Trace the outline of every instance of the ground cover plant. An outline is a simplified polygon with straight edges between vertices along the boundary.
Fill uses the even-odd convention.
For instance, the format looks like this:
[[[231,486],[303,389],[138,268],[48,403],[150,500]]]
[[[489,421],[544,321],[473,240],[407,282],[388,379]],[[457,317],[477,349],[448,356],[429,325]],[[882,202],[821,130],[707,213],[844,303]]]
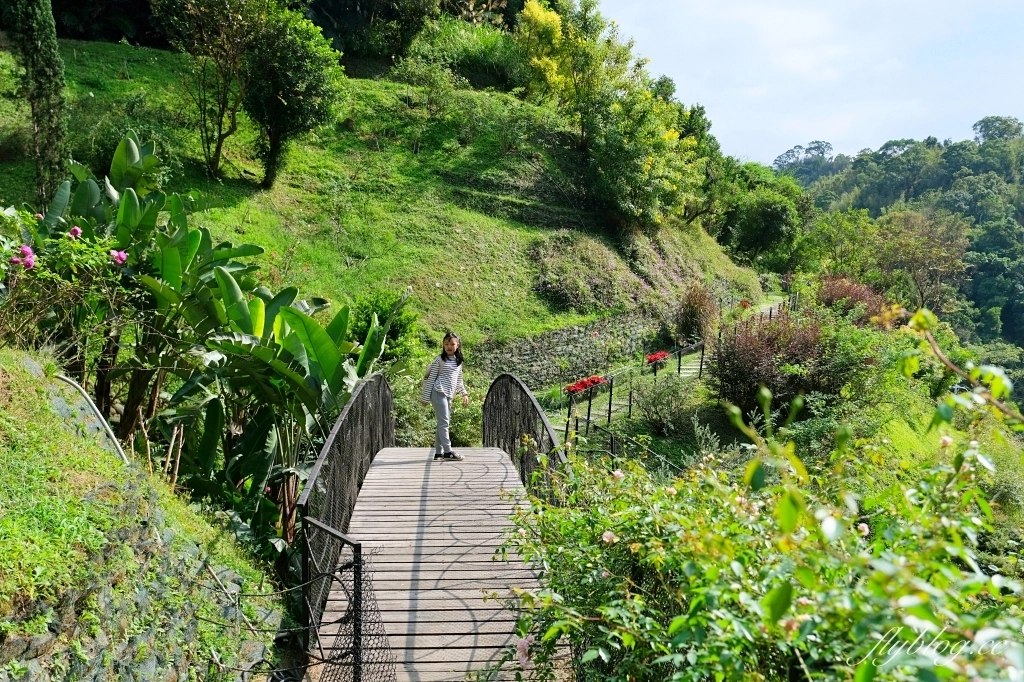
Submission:
[[[96,598],[99,585],[110,585],[113,600],[135,599],[138,587],[159,579],[152,574],[159,562],[149,565],[122,539],[136,537],[147,527],[140,520],[171,529],[159,543],[149,542],[171,560],[192,557],[191,570],[204,577],[203,560],[222,571],[228,569],[253,590],[274,584],[265,566],[235,542],[232,533],[178,498],[163,479],[146,474],[144,467],[127,465],[82,430],[66,412],[66,406],[78,403],[78,394],[52,377],[58,366],[51,359],[2,348],[0,358],[0,569],[0,641],[5,641],[5,671],[15,673],[16,664],[6,665],[17,654],[17,638],[34,636],[53,639],[49,632],[60,632],[69,604],[84,630],[50,644],[58,650],[96,635],[96,619],[105,615]],[[209,594],[194,604],[201,619],[193,622],[191,640],[179,628],[190,624],[172,622],[174,614],[189,610],[179,601],[194,590],[192,585],[175,585],[167,593],[149,592],[142,621],[126,624],[102,623],[105,630],[117,639],[110,644],[125,647],[131,637],[154,627],[176,633],[170,645],[194,658],[187,663],[206,670],[212,650],[220,653],[224,664],[236,663],[241,643],[253,633],[214,625],[222,620],[222,606]],[[259,606],[283,612],[281,598],[264,599]],[[259,615],[247,607],[247,616],[256,620]],[[263,643],[270,645],[274,636],[265,634]],[[140,657],[147,658],[153,653],[139,650]]]
[[[784,432],[767,427],[762,435],[744,423],[740,409],[731,407],[733,421],[753,446],[742,468],[724,467],[722,453],[708,453],[683,476],[654,476],[629,458],[592,460],[570,456],[572,474],[553,477],[553,494],[533,498],[516,516],[518,528],[509,532],[504,548],[524,554],[541,573],[542,589],[520,593],[517,604],[525,607],[518,650],[508,654],[539,679],[550,677],[557,645],[569,643],[578,661],[577,676],[587,680],[738,679],[1017,679],[1024,657],[1018,634],[1022,624],[1021,583],[979,560],[979,539],[993,530],[994,512],[978,482],[993,465],[978,441],[960,441],[942,430],[957,412],[975,423],[983,413],[1004,417],[1010,427],[1024,428],[1024,419],[1005,403],[1006,386],[998,370],[968,370],[976,401],[942,399],[929,436],[935,462],[912,475],[881,507],[866,507],[858,491],[861,482],[886,465],[872,458],[870,441],[855,443],[848,429],[840,429],[828,460],[806,463]],[[942,361],[930,335],[936,323],[927,312],[916,315],[912,324],[932,359]],[[771,393],[762,390],[761,407],[770,425]]]

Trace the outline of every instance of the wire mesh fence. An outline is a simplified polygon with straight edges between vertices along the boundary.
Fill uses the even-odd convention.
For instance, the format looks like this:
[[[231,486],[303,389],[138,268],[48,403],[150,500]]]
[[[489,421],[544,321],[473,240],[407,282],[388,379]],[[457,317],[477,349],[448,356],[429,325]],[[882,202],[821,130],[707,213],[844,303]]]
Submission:
[[[358,387],[347,403],[323,447],[298,503],[303,523],[303,604],[307,630],[306,647],[316,679],[328,682],[395,680],[395,668],[359,542],[345,535],[362,481],[377,451],[394,445],[393,399],[390,387],[382,375],[375,375]]]

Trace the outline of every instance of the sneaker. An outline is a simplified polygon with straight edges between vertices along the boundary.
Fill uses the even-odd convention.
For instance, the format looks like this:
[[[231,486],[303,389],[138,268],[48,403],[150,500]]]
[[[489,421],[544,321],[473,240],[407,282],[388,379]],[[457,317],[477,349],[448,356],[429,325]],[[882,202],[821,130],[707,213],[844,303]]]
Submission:
[[[449,452],[441,455],[441,459],[448,461],[463,461],[464,457],[461,455],[454,452]]]
[[[433,460],[436,461],[443,459],[443,454],[441,453],[433,453]]]

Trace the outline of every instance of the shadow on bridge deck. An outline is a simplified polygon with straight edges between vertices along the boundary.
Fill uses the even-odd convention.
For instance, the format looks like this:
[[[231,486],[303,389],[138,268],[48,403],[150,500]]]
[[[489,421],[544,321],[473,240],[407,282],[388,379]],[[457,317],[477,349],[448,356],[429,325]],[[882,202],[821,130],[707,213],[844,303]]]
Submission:
[[[512,587],[535,588],[538,581],[523,562],[492,560],[515,503],[500,496],[501,490],[523,492],[523,486],[509,457],[498,448],[458,449],[466,458],[461,462],[434,462],[427,448],[385,448],[377,454],[363,482],[347,532],[362,543],[378,604],[395,662],[399,681],[462,680],[467,672],[480,669],[498,660],[508,645],[514,643],[515,614],[503,608],[498,599],[483,600],[486,593],[508,598]],[[345,594],[331,592],[326,612],[344,610]],[[510,670],[501,678],[514,679]]]

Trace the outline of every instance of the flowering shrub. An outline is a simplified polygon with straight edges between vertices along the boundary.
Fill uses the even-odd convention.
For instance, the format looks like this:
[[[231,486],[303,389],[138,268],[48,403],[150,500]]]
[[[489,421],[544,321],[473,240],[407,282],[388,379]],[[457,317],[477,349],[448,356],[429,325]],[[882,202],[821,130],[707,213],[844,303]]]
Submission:
[[[838,308],[847,315],[857,309],[858,313],[853,320],[857,324],[864,325],[884,308],[888,307],[887,301],[867,285],[860,284],[841,277],[824,278],[816,294],[817,301],[821,306]]]
[[[598,462],[570,455],[571,473],[553,475],[551,492],[518,508],[503,546],[541,569],[541,589],[520,591],[516,603],[524,611],[518,625],[521,644],[513,656],[538,679],[558,678],[552,659],[563,644],[573,652],[578,679],[587,681],[738,680],[1024,680],[1024,586],[978,560],[979,537],[992,531],[993,512],[979,481],[993,466],[976,440],[958,448],[953,437],[934,434],[937,464],[906,481],[880,506],[867,513],[856,490],[888,464],[871,457],[872,443],[851,444],[850,430],[840,428],[828,467],[808,470],[793,447],[767,426],[764,438],[745,424],[734,406],[729,417],[752,443],[752,457],[742,470],[731,471],[722,455],[707,452],[689,471],[671,482],[651,474],[629,457]],[[955,412],[996,415],[1013,429],[1024,430],[1024,417],[1004,401],[1010,392],[999,368],[957,368],[942,354],[931,334],[937,323],[926,311],[913,317],[911,330],[925,337],[919,354],[932,356],[971,383],[971,401],[954,395],[940,401],[931,425],[952,421]],[[758,400],[765,411],[773,398],[763,389]],[[902,370],[909,377],[915,365],[909,359]]]
[[[661,350],[646,356],[646,360],[648,364],[656,363],[667,359],[670,355],[667,351]]]
[[[577,394],[594,386],[607,383],[607,380],[600,376],[595,375],[587,378],[581,379],[565,387],[565,390],[571,394]]]

